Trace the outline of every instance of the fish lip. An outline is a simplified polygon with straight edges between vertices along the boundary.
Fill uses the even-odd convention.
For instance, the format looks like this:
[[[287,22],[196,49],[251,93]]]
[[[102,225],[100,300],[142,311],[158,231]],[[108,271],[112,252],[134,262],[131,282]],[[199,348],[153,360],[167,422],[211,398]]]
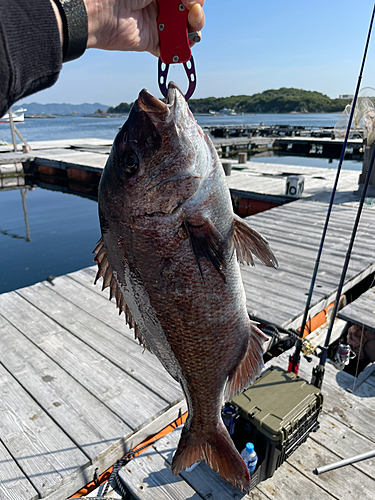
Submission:
[[[154,96],[145,89],[142,89],[139,94],[137,102],[141,110],[142,110],[151,118],[153,122],[159,123],[161,122],[165,122],[170,113],[170,109],[168,105]]]
[[[166,120],[167,123],[170,123],[174,118],[178,103],[182,101],[184,104],[186,103],[184,95],[179,87],[175,82],[171,81],[168,85],[167,101],[167,105],[169,108],[169,114]]]
[[[147,91],[147,89],[142,89],[139,94],[137,102],[138,102],[139,108],[147,114],[155,124],[164,123],[169,123],[173,120],[178,103],[181,99],[185,102],[184,96],[181,90],[176,83],[170,82],[168,85],[167,99],[166,103],[157,98]]]

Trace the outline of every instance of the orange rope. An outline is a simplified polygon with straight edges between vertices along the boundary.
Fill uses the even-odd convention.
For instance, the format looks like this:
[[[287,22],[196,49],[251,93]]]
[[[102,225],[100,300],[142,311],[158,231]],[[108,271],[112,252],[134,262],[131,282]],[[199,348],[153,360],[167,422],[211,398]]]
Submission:
[[[147,445],[148,446],[137,453],[133,456],[138,456],[146,449],[151,446],[154,442],[175,430],[179,426],[186,422],[187,415],[186,411],[181,417],[179,417],[173,422],[156,434],[150,437],[138,445],[134,447],[131,451],[135,452],[139,449]],[[71,499],[80,498],[88,494],[98,487],[103,484],[108,480],[113,469],[113,466],[112,466],[100,475],[99,475],[96,481],[92,481],[69,498]]]

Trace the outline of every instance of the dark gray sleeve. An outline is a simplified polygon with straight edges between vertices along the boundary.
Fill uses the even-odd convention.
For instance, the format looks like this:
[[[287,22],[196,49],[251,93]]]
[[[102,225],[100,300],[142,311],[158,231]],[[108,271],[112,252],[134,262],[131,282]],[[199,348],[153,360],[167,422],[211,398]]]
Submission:
[[[57,24],[54,12],[49,0],[0,0],[0,118],[11,107],[13,103],[22,98],[51,86],[56,82],[62,66],[62,52]]]

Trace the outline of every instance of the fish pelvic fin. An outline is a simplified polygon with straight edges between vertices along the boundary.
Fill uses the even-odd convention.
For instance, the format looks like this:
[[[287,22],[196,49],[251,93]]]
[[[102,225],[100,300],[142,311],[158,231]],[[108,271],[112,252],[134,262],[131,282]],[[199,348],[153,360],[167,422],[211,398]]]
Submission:
[[[223,238],[219,232],[209,220],[205,219],[200,225],[194,225],[185,220],[183,225],[191,243],[191,247],[201,275],[204,281],[204,277],[200,260],[204,258],[212,264],[225,283],[226,279],[225,273],[226,269],[226,262],[224,254],[224,249]]]
[[[246,351],[240,363],[233,372],[229,375],[224,393],[224,401],[231,401],[235,395],[242,392],[250,386],[260,374],[263,367],[263,355],[262,344],[268,339],[261,330],[257,328],[254,324],[249,322],[249,330],[250,330],[248,343]]]
[[[202,438],[197,438],[192,427],[188,426],[189,418],[182,431],[177,450],[173,458],[171,467],[173,474],[177,475],[183,470],[191,466],[196,462],[204,460],[210,467],[235,488],[248,492],[250,489],[250,478],[248,470],[244,462],[235,447],[223,423],[219,422],[213,426],[213,431],[211,435],[204,434]]]
[[[116,306],[119,310],[120,315],[123,311],[125,315],[125,320],[129,327],[135,329],[135,337],[141,345],[150,350],[139,330],[131,314],[130,310],[125,301],[121,290],[109,264],[104,244],[103,238],[100,238],[93,252],[97,255],[93,258],[98,265],[98,269],[94,283],[95,285],[100,278],[103,277],[102,290],[110,287],[109,301],[114,297],[116,301]]]
[[[237,260],[241,263],[245,263],[254,265],[253,254],[267,266],[277,268],[279,264],[266,239],[261,236],[258,232],[250,227],[245,220],[234,214],[234,237],[233,235],[235,249],[237,254]]]

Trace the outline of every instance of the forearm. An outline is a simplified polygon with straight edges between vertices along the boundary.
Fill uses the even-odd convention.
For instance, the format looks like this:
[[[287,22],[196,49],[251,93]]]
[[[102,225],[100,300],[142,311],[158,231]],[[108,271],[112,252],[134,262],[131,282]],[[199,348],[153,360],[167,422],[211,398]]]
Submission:
[[[84,0],[86,10],[88,19],[88,33],[87,48],[94,48],[97,43],[97,35],[100,30],[99,16],[98,13],[100,9],[97,7],[101,4],[102,6],[104,2],[103,0]],[[61,46],[63,48],[64,38],[63,22],[61,17],[60,12],[54,0],[49,0],[55,15],[59,31]]]
[[[15,101],[52,85],[56,82],[62,64],[61,45],[55,14],[48,0],[0,0],[0,117],[4,114]]]
[[[95,48],[111,50],[129,51],[133,50],[140,51],[148,51],[157,55],[159,42],[156,21],[158,10],[157,2],[153,0],[83,0],[86,9],[88,21],[88,31],[87,48]],[[204,15],[202,7],[205,0],[180,0],[189,9],[188,22],[190,31],[198,31],[202,29],[204,24]],[[54,0],[50,0],[56,16],[60,34],[61,45],[63,45],[64,29],[59,10],[56,5]]]

